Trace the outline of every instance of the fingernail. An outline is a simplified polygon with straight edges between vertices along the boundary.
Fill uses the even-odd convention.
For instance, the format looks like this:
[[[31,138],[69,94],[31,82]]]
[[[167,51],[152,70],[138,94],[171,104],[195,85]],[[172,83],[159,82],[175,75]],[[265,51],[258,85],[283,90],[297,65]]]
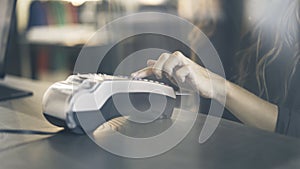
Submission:
[[[141,78],[139,76],[139,75],[140,74],[136,72],[132,74],[131,75],[132,79],[136,80]]]

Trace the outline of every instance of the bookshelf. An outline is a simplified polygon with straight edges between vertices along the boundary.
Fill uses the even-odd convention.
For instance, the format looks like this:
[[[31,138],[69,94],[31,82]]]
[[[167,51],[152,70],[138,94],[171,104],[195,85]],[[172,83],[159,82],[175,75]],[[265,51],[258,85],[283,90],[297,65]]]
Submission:
[[[153,0],[149,1],[133,0],[128,1],[118,0],[19,0],[18,13],[18,28],[20,36],[22,59],[21,57],[22,76],[29,77],[36,79],[53,82],[65,79],[68,75],[72,73],[74,65],[81,49],[97,30],[109,22],[115,19],[128,14],[141,11],[155,9],[155,11],[162,10],[166,12],[166,8],[164,5],[158,6],[153,5]],[[118,55],[110,58],[108,67],[110,68],[123,59]],[[109,32],[101,38],[99,43],[97,38],[97,44],[104,45],[108,43]],[[120,55],[125,51],[122,46],[118,51]],[[167,2],[170,0],[157,0],[160,3]],[[171,6],[173,11],[173,5],[166,6]]]
[[[99,1],[91,0],[87,2],[76,0],[77,1],[65,0],[51,0],[47,1],[43,0],[27,0],[27,12],[22,9],[25,0],[20,0],[21,2],[22,7],[19,6],[19,13],[27,13],[27,22],[21,31],[19,27],[22,54],[24,54],[21,59],[23,64],[22,67],[22,76],[31,77],[32,79],[36,79],[53,82],[65,79],[68,75],[72,73],[73,66],[80,51],[82,46],[86,43],[96,30],[96,9],[90,10],[89,6],[97,5]],[[86,14],[88,10],[90,13]]]

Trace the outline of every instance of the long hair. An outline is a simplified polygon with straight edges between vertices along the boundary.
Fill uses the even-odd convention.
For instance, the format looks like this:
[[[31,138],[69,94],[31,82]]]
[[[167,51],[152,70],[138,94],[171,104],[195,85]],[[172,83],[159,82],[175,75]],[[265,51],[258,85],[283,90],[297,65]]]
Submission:
[[[188,9],[192,10],[190,12],[193,17],[191,19],[190,17],[191,21],[195,26],[196,24],[195,30],[192,31],[189,35],[191,46],[195,46],[199,42],[199,38],[200,34],[199,33],[198,28],[201,29],[206,36],[211,37],[214,33],[216,29],[218,21],[219,22],[224,18],[223,14],[221,1],[219,0],[182,0],[178,2],[180,2],[185,3],[183,4],[178,4],[179,6],[182,5],[186,4],[189,1],[192,6]],[[197,56],[193,53],[192,52],[191,58],[192,60],[197,61]]]
[[[238,52],[239,60],[238,78],[237,81],[240,85],[244,85],[251,73],[251,65],[254,61],[254,68],[257,84],[259,90],[258,92],[259,96],[265,96],[268,101],[269,99],[269,92],[266,77],[267,76],[266,69],[273,62],[280,57],[287,57],[288,62],[285,66],[285,73],[283,81],[284,90],[283,95],[283,101],[287,96],[289,87],[291,83],[291,79],[293,78],[300,57],[299,52],[299,28],[300,24],[299,13],[299,0],[279,0],[274,8],[266,9],[263,13],[263,17],[255,23],[255,25],[253,29],[246,32],[243,39],[250,38],[250,43],[246,44],[246,47]],[[283,51],[289,51],[290,56],[284,56]]]

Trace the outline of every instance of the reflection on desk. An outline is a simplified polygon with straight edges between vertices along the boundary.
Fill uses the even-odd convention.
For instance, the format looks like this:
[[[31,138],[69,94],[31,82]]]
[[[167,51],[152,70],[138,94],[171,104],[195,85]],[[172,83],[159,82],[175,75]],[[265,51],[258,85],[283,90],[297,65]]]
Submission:
[[[0,122],[0,129],[24,130],[38,130],[48,132],[56,132],[60,130],[62,129],[51,125],[44,120],[39,119],[33,116],[32,116],[5,108],[1,107],[0,108],[1,115]],[[33,137],[30,135],[14,134],[0,133],[0,151],[4,151],[4,150],[22,145],[49,137],[50,136],[39,136]]]

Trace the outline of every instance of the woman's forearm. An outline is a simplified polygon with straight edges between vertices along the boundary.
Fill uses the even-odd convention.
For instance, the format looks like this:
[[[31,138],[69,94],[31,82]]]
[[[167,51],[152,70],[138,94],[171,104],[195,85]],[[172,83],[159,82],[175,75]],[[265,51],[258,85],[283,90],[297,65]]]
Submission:
[[[266,130],[271,131],[275,131],[278,113],[278,108],[277,106],[266,101],[260,98],[239,86],[232,83],[226,80],[226,101],[225,105],[228,110],[240,120],[245,124]]]

